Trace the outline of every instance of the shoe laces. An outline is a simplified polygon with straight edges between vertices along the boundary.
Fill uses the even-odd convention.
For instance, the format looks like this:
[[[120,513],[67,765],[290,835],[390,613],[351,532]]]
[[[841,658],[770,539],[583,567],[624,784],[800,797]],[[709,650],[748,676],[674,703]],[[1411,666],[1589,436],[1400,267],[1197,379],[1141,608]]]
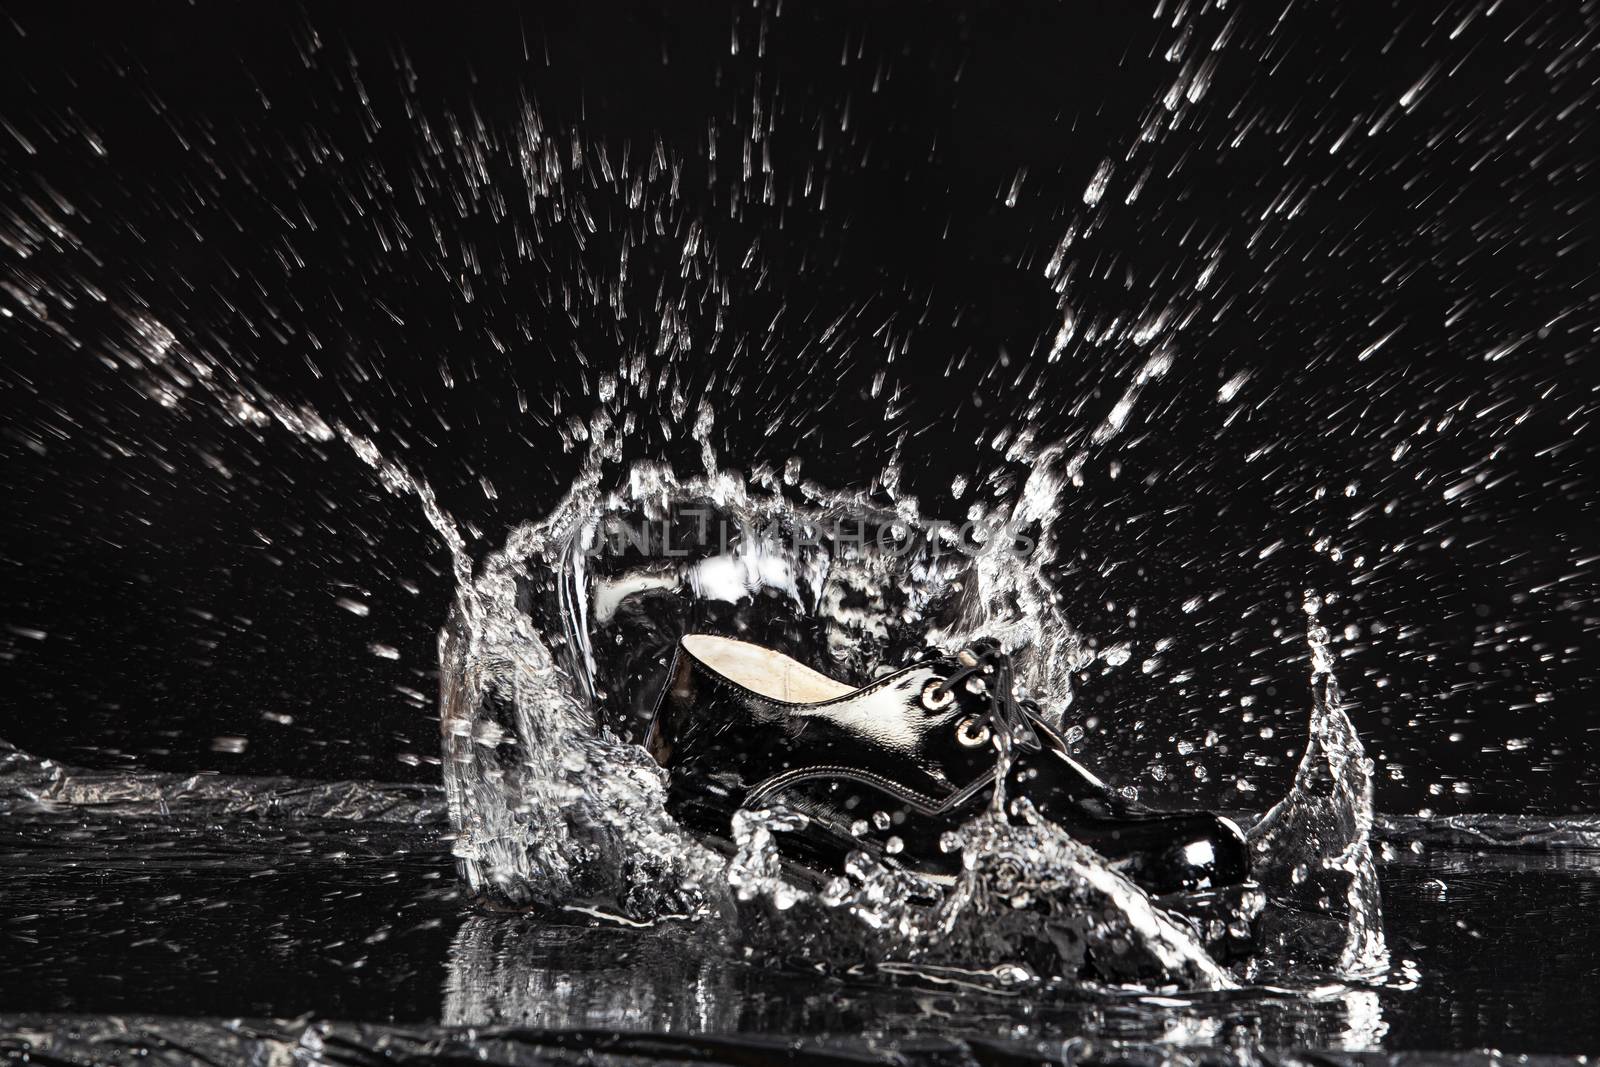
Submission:
[[[1014,743],[1033,750],[1041,746],[1027,710],[1037,707],[1032,701],[1016,698],[1012,658],[993,639],[984,639],[961,650],[956,657],[957,669],[943,679],[932,691],[937,698],[952,694],[958,685],[985,698],[987,704],[982,720],[990,726],[1006,753]]]

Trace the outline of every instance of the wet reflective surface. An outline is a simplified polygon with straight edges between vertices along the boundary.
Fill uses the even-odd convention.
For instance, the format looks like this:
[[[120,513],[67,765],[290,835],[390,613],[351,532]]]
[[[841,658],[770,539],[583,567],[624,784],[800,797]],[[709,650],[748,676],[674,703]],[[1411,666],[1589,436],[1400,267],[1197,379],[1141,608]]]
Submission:
[[[720,942],[703,927],[673,924],[638,930],[576,914],[544,915],[485,911],[462,900],[442,824],[400,825],[342,819],[117,815],[12,804],[0,826],[0,934],[6,945],[0,976],[6,1051],[65,1037],[72,1026],[39,1012],[122,1017],[170,1014],[181,1005],[195,1040],[223,1042],[220,1019],[319,1019],[395,1025],[441,1038],[439,1027],[501,1027],[590,1032],[567,1043],[587,1048],[604,1032],[869,1038],[911,1052],[924,1038],[1062,1042],[1067,1039],[1249,1048],[1580,1050],[1600,1046],[1600,1018],[1578,1007],[1600,999],[1600,851],[1422,845],[1416,827],[1397,827],[1378,850],[1387,935],[1396,966],[1380,984],[1169,996],[1059,984],[1008,987],[990,977],[929,970],[877,974],[862,966],[827,975]],[[97,1027],[126,1035],[119,1021],[101,1018],[77,1036],[90,1044]],[[362,1031],[355,1044],[392,1040],[390,1031]]]

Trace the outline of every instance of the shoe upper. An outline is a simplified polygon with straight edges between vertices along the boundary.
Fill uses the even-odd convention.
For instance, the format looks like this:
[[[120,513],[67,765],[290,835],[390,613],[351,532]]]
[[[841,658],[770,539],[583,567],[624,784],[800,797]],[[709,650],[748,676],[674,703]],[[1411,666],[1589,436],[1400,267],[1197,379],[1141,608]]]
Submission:
[[[953,875],[959,864],[939,840],[992,802],[1000,744],[1009,739],[1013,757],[1005,786],[1007,798],[1026,797],[1041,814],[1099,852],[1136,882],[1155,894],[1233,884],[1249,877],[1247,852],[1236,826],[1211,814],[1158,814],[1122,798],[1071,757],[1061,736],[1040,720],[1033,705],[1010,700],[1009,662],[990,643],[907,667],[858,688],[835,681],[779,653],[730,638],[699,634],[683,637],[657,704],[646,744],[652,754],[670,772],[669,809],[687,828],[725,839],[734,810],[780,804],[808,815],[806,830],[783,836],[782,847],[798,863],[835,870],[848,852],[863,849],[927,875]]]

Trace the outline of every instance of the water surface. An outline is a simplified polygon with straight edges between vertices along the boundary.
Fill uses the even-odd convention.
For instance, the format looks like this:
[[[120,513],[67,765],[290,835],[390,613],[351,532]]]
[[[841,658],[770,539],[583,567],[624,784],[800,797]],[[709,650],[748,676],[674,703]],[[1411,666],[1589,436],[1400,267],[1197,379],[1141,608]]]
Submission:
[[[178,1004],[196,1021],[316,1019],[391,1025],[439,1036],[462,1026],[586,1032],[579,1045],[607,1033],[867,1039],[881,1050],[938,1038],[1057,1042],[1083,1040],[1197,1047],[1375,1049],[1498,1049],[1510,1053],[1565,1052],[1600,1046],[1600,1018],[1578,1007],[1600,997],[1600,850],[1438,843],[1460,835],[1403,824],[1385,828],[1379,870],[1394,973],[1382,982],[1168,996],[1060,984],[1006,990],[980,976],[851,966],[825,974],[808,962],[756,958],[685,923],[633,928],[572,913],[535,915],[482,909],[465,899],[455,879],[446,826],[428,813],[398,822],[254,815],[134,815],[13,802],[0,823],[0,929],[7,945],[0,986],[9,1049],[28,1031],[62,1031],[56,1012],[109,1018],[168,1016]]]

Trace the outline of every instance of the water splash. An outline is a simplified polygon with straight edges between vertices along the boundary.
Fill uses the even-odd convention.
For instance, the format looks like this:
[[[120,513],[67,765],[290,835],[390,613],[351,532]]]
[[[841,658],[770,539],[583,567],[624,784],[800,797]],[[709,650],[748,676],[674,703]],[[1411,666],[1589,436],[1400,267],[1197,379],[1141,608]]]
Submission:
[[[777,847],[777,836],[805,828],[805,815],[782,809],[743,811],[735,816],[736,853],[728,872],[740,900],[756,904],[742,909],[746,937],[774,948],[804,948],[812,957],[870,961],[898,973],[964,973],[969,981],[1008,986],[1065,975],[1210,990],[1233,989],[1235,981],[1217,964],[1183,920],[1173,918],[1088,849],[1036,813],[1025,799],[1013,802],[1014,820],[989,809],[963,826],[946,844],[962,853],[962,870],[950,888],[855,852],[847,859],[844,873],[814,893],[798,889],[784,875]]]
[[[344,443],[392,493],[413,496],[449,552],[458,589],[440,641],[443,772],[461,874],[471,889],[516,905],[597,906],[640,920],[729,913],[729,892],[792,909],[809,898],[756,850],[733,868],[686,836],[665,812],[665,775],[635,743],[637,702],[685,625],[709,612],[752,626],[838,676],[864,681],[930,645],[951,650],[979,636],[996,637],[1015,657],[1022,682],[1059,721],[1073,703],[1073,675],[1093,660],[1087,644],[1060,614],[1044,566],[1055,557],[1060,510],[1089,453],[1064,441],[1038,447],[1027,430],[1013,437],[1006,456],[1029,470],[1014,502],[980,510],[960,529],[925,518],[888,470],[876,489],[833,490],[798,477],[798,464],[744,475],[721,467],[712,440],[715,412],[702,402],[692,423],[703,472],[686,478],[661,462],[622,463],[627,426],[617,388],[582,430],[589,449],[570,489],[548,516],[512,530],[502,547],[475,566],[464,537],[426,482],[391,460],[363,433],[235,381],[146,315],[131,327],[152,390],[172,403],[198,389],[232,422],[252,430],[275,424],[307,441]],[[1230,982],[1195,935],[1052,826],[996,811],[964,833],[965,875],[954,892],[943,893],[907,875],[858,862],[822,903],[838,921],[815,944],[849,956],[876,941],[878,958],[955,963],[1011,961],[1025,973],[1078,973],[1092,955],[1098,973],[1217,988]],[[1345,937],[1336,965],[1347,974],[1380,969],[1383,956],[1370,854],[1371,789],[1356,737],[1340,707],[1325,634],[1309,609],[1314,663],[1312,739],[1293,790],[1254,835],[1264,880],[1308,915],[1326,915]],[[716,518],[725,536],[684,556],[649,540],[617,549],[612,534],[640,523],[680,524],[689,511]],[[1284,952],[1304,954],[1310,922],[1280,932]],[[871,539],[841,536],[843,527],[874,531]],[[1011,893],[1020,870],[1029,888]]]
[[[1376,976],[1387,970],[1388,958],[1383,931],[1376,870],[1369,842],[1373,823],[1372,766],[1348,715],[1336,676],[1330,637],[1320,618],[1324,600],[1312,593],[1304,601],[1311,658],[1312,705],[1309,740],[1289,792],[1249,833],[1257,876],[1289,910],[1277,914],[1270,936],[1268,958],[1280,965],[1293,961],[1328,961],[1344,976]]]
[[[801,480],[797,464],[746,475],[723,469],[711,441],[717,414],[704,398],[694,408],[689,437],[699,445],[701,473],[682,477],[663,463],[621,464],[636,413],[621,413],[630,391],[647,392],[654,376],[639,353],[596,382],[602,407],[593,418],[568,420],[568,443],[587,441],[589,451],[563,501],[546,518],[519,526],[480,564],[427,482],[384,455],[372,437],[303,405],[280,400],[179,339],[178,333],[142,310],[123,312],[130,340],[117,356],[142,373],[146,394],[169,407],[198,391],[229,421],[253,431],[274,423],[308,442],[343,442],[390,492],[414,497],[450,555],[457,591],[439,641],[444,778],[462,874],[471,889],[516,904],[603,906],[639,919],[722,912],[732,873],[734,894],[790,901],[781,868],[732,869],[683,834],[664,811],[664,775],[631,739],[664,651],[685,623],[712,611],[754,627],[836,675],[862,681],[928,645],[950,650],[978,637],[996,638],[1014,656],[1022,683],[1058,721],[1073,706],[1073,675],[1093,662],[1088,644],[1059,613],[1044,564],[1054,559],[1062,503],[1092,454],[1127,429],[1142,392],[1173,366],[1177,319],[1157,292],[1143,310],[1078,327],[1085,242],[1103,227],[1122,176],[1203,94],[1216,62],[1169,51],[1182,70],[1118,163],[1102,164],[1045,273],[1064,316],[1050,360],[1076,345],[1114,346],[1128,356],[1120,398],[1092,429],[1040,446],[1031,425],[1004,432],[1006,461],[1027,471],[1014,500],[976,506],[964,534],[922,517],[916,499],[900,495],[898,444],[875,489],[839,491]],[[1007,924],[1008,854],[1023,859],[1032,894],[1064,914],[1097,907],[1110,916],[1075,935],[1108,960],[1122,942],[1154,958],[1156,970],[1175,980],[1220,985],[1225,979],[1196,940],[1054,827],[1003,813],[998,790],[995,811],[964,834],[965,880],[930,920],[926,888],[857,865],[854,903],[836,908],[865,928],[896,929],[911,946],[939,931],[946,950],[1003,956],[1017,948]],[[606,537],[617,523],[676,523],[689,508],[712,512],[732,525],[732,542],[679,561],[660,544],[613,552]],[[533,111],[516,143],[531,197],[548,196],[565,173]],[[1369,784],[1365,823],[1338,824],[1319,842],[1333,863],[1355,865],[1371,821]],[[841,522],[888,532],[893,547],[849,543],[834,533]],[[656,355],[689,348],[688,330],[667,315]],[[715,259],[696,223],[683,245],[684,264]],[[676,426],[688,422],[689,403],[676,386],[669,402]],[[1058,930],[1056,953],[1071,968],[1075,950]]]
[[[698,420],[705,473],[682,478],[662,463],[621,464],[614,423],[604,410],[590,425],[590,453],[570,492],[546,519],[517,528],[462,593],[440,640],[445,770],[462,874],[473,889],[512,903],[553,905],[597,899],[639,921],[677,914],[707,917],[737,905],[746,936],[827,958],[1012,968],[1022,975],[1078,974],[1223,989],[1233,981],[1206,951],[1205,931],[1173,916],[1020,801],[975,820],[959,836],[964,872],[951,888],[858,856],[826,887],[803,885],[782,867],[777,841],[804,817],[786,811],[740,812],[732,829],[738,851],[728,865],[684,835],[664,812],[664,776],[633,742],[679,635],[709,623],[782,648],[838,676],[864,681],[930,646],[950,649],[981,635],[999,634],[1053,714],[1071,703],[1072,672],[1085,666],[1084,642],[1055,609],[1043,567],[1054,551],[1050,533],[1075,464],[1061,445],[1042,448],[1016,503],[961,537],[921,515],[914,500],[832,490],[763,470],[750,479],[717,466],[705,416]],[[1360,749],[1331,689],[1325,634],[1312,635],[1318,659],[1312,750],[1357,756],[1327,770],[1349,817],[1324,819],[1309,764],[1261,834],[1299,812],[1322,830],[1294,847],[1359,876],[1371,822],[1370,788],[1355,781]],[[1368,963],[1377,920],[1371,886],[1359,878],[1350,886],[1352,943],[1340,967]],[[1257,837],[1267,884],[1298,885],[1284,870],[1279,838]],[[1223,932],[1254,921],[1260,901],[1234,903],[1214,924]],[[1018,530],[1039,534],[1031,552],[1018,552]],[[845,528],[875,530],[873,538],[844,536]]]

